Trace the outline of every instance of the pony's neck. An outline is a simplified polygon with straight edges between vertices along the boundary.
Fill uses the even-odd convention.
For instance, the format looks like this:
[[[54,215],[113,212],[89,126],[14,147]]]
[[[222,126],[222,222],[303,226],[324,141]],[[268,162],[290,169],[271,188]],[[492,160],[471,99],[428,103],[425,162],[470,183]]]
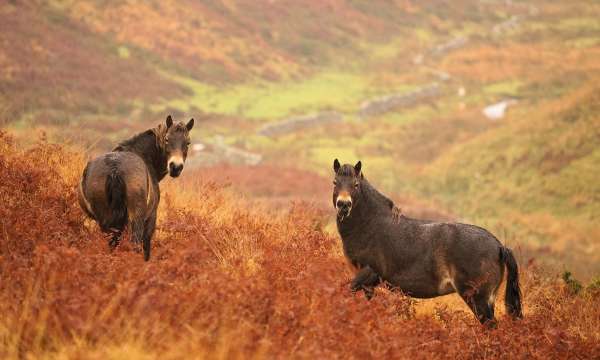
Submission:
[[[362,188],[362,195],[361,200],[366,200],[365,202],[366,208],[370,211],[376,210],[378,215],[381,216],[384,214],[391,214],[394,207],[394,202],[390,199],[381,193],[370,184],[367,179],[363,179],[361,184]]]
[[[342,237],[351,236],[356,232],[360,233],[375,219],[380,219],[393,216],[393,211],[394,205],[393,201],[388,198],[375,189],[365,178],[361,183],[361,196],[356,202],[349,216],[341,222],[338,218],[337,221],[338,229]]]
[[[158,138],[157,132],[151,129],[136,135],[131,138],[120,143],[113,151],[127,151],[135,153],[143,159],[152,175],[157,181],[161,181],[165,177],[168,172],[167,167],[167,158],[166,153],[161,146]]]

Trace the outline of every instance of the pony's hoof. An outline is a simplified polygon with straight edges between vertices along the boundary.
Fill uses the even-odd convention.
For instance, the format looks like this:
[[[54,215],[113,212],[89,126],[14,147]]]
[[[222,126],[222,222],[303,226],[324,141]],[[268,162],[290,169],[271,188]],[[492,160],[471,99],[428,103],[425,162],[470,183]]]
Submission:
[[[114,251],[119,244],[119,240],[117,239],[113,239],[108,242],[109,249],[110,251]]]

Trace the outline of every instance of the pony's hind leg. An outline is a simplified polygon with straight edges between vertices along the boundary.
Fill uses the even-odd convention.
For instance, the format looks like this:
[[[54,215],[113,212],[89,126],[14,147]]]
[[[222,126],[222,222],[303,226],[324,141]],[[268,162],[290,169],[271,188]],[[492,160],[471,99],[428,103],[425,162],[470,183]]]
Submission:
[[[156,222],[156,213],[151,216],[145,221],[145,225],[143,235],[143,245],[144,261],[148,261],[150,257],[151,247],[151,240],[153,236],[155,230]]]
[[[141,244],[142,244],[144,232],[144,221],[143,219],[139,219],[135,218],[137,219],[132,219],[131,224],[131,232],[132,240],[136,248],[139,250]]]
[[[494,313],[494,305],[492,292],[488,291],[481,291],[484,289],[473,289],[471,286],[466,289],[460,289],[459,293],[480,323],[490,328],[495,328],[497,324]]]
[[[495,317],[495,304],[489,301],[489,296],[485,296],[481,301],[480,299],[481,303],[477,305],[482,308],[484,313],[484,320],[482,321],[480,320],[482,324],[490,328],[497,328],[497,321]]]

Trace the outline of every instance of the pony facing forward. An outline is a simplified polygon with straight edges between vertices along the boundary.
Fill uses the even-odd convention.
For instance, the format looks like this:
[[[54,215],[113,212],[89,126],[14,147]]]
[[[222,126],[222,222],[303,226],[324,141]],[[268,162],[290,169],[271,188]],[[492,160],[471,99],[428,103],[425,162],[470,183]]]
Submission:
[[[357,271],[351,286],[352,291],[363,290],[368,298],[372,297],[374,287],[383,280],[410,296],[421,298],[430,298],[457,292],[467,304],[480,322],[489,326],[495,326],[494,307],[496,295],[504,276],[505,267],[508,273],[505,300],[507,313],[518,318],[523,317],[517,264],[511,250],[503,245],[487,230],[473,225],[457,223],[441,223],[412,219],[401,215],[391,200],[376,190],[363,176],[360,160],[355,166],[348,164],[342,166],[336,158],[333,167],[335,174],[333,194],[333,204],[337,211],[337,227],[341,237],[345,254]]]
[[[114,248],[118,245],[122,233],[129,222],[131,227],[133,241],[137,244],[142,244],[144,260],[148,261],[150,256],[151,240],[155,229],[157,210],[160,199],[159,182],[168,174],[174,178],[180,175],[184,166],[190,141],[189,132],[195,123],[192,118],[186,125],[182,122],[175,124],[169,114],[165,123],[136,135],[122,142],[112,151],[89,161],[84,169],[78,192],[80,205],[86,214],[97,222],[103,232],[113,234],[108,246]]]

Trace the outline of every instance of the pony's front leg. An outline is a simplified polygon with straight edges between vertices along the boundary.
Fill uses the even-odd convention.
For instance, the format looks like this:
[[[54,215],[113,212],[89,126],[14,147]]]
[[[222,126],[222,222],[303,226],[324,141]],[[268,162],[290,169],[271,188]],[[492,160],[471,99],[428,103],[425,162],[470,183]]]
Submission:
[[[119,245],[122,233],[122,231],[113,231],[111,232],[112,236],[108,243],[110,250],[113,250]]]
[[[368,265],[360,269],[351,283],[351,291],[354,292],[361,290],[363,290],[367,299],[370,300],[374,293],[374,287],[380,283],[380,276]]]

